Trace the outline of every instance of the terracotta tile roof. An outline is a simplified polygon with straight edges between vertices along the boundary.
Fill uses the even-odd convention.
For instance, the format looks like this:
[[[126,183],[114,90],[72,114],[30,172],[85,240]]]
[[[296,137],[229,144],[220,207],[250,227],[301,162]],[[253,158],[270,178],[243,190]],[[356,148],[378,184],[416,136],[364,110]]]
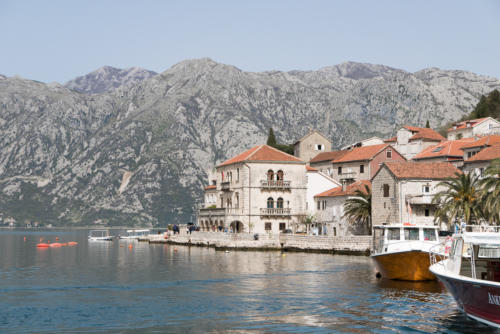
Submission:
[[[474,138],[466,138],[458,140],[452,140],[444,141],[436,145],[428,147],[418,154],[413,157],[413,160],[427,159],[431,158],[442,157],[455,157],[462,158],[463,154],[462,147],[471,143],[474,141]]]
[[[386,162],[385,165],[392,173],[396,178],[405,179],[444,179],[448,177],[454,177],[457,172],[462,173],[457,168],[450,163],[446,162]]]
[[[308,166],[306,166],[306,170],[309,171],[317,172],[318,170],[318,169]]]
[[[366,146],[354,148],[347,153],[341,157],[334,160],[333,163],[345,162],[370,160],[376,156],[380,152],[384,150],[390,144],[380,144],[378,145]]]
[[[469,144],[462,146],[462,150],[466,149],[471,148],[486,146],[491,146],[500,143],[500,135],[490,135],[488,136],[480,137],[478,138],[473,142]]]
[[[488,161],[496,159],[500,159],[500,144],[496,144],[482,150],[469,159],[466,160],[465,163],[471,162]]]
[[[396,142],[397,140],[397,136],[387,139],[384,139],[384,142],[388,143],[389,142]]]
[[[340,150],[342,151],[338,151],[324,152],[320,153],[310,160],[310,163],[320,162],[327,161],[332,161],[340,158],[350,151],[347,150]]]
[[[470,123],[470,127],[473,127],[479,124],[489,118],[490,117],[485,117],[487,118],[482,118],[478,119],[470,120],[460,122],[453,124],[455,125],[447,130],[448,132],[462,129],[467,128],[467,123]],[[453,127],[457,126],[456,127],[456,128]]]
[[[438,133],[432,129],[428,128],[423,128],[405,125],[403,128],[416,133],[409,139],[410,141],[418,139],[425,139],[433,141],[443,141],[447,139],[445,138]]]
[[[313,197],[331,197],[346,196],[350,196],[355,195],[356,190],[361,190],[359,191],[365,192],[365,185],[367,185],[371,190],[371,182],[367,180],[361,180],[353,183],[346,187],[345,190],[342,190],[342,186],[336,187],[316,195]]]
[[[241,162],[246,161],[261,161],[284,162],[293,162],[306,163],[301,160],[293,156],[267,145],[258,145],[218,165],[219,167]]]
[[[216,189],[216,185],[209,185],[205,187],[205,190],[209,190]]]

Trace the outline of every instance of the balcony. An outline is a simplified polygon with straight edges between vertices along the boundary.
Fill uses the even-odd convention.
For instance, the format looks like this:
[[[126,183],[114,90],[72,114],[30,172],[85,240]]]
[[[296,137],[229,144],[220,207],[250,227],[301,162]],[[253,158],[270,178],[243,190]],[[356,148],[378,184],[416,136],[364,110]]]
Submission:
[[[277,180],[260,180],[261,188],[266,189],[290,189],[291,185],[291,181]]]
[[[291,209],[289,208],[261,208],[260,211],[260,215],[263,216],[271,217],[290,216],[291,214]]]
[[[342,180],[355,180],[356,178],[356,173],[351,171],[347,171],[345,172],[344,172],[339,175],[339,179]]]
[[[408,196],[407,194],[406,198],[407,200],[410,204],[421,205],[425,205],[432,204],[432,200],[434,196],[435,195],[422,195]]]
[[[221,190],[224,191],[230,191],[230,182],[222,182],[221,185]]]
[[[202,217],[212,217],[225,216],[226,214],[226,209],[224,208],[201,208],[203,209],[199,209],[199,216]]]

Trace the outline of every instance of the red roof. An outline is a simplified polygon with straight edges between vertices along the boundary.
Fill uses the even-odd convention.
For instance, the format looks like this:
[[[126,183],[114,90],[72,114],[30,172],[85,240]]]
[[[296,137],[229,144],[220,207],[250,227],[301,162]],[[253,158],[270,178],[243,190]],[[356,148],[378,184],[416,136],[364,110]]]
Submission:
[[[390,142],[396,142],[397,140],[397,136],[387,139],[386,139],[383,141],[387,143]]]
[[[471,162],[488,161],[496,159],[500,159],[500,144],[496,144],[494,145],[486,148],[482,150],[469,159],[468,159],[464,162]]]
[[[480,137],[477,139],[472,143],[462,146],[462,150],[470,148],[480,147],[487,146],[491,146],[500,143],[500,135],[490,135],[488,136]]]
[[[376,155],[382,151],[387,147],[391,145],[388,144],[381,144],[377,145],[357,147],[349,151],[341,157],[333,161],[333,163],[347,162],[356,161],[362,161],[369,160],[373,159]]]
[[[339,186],[326,191],[316,195],[313,197],[330,197],[347,196],[351,196],[355,195],[357,189],[365,193],[365,185],[368,186],[371,190],[371,182],[367,180],[361,180],[353,183],[349,185],[344,189],[346,190],[342,190],[342,186]]]
[[[306,170],[309,171],[317,172],[318,170],[318,169],[308,166],[306,166]]]
[[[318,154],[314,157],[314,158],[310,160],[310,163],[320,162],[327,161],[332,161],[340,158],[350,151],[346,150],[342,150],[340,151],[323,152]]]
[[[412,158],[414,160],[427,159],[431,158],[442,157],[457,157],[462,158],[463,156],[462,147],[469,144],[474,141],[474,138],[466,138],[458,140],[452,140],[444,141],[436,145],[428,147],[418,154]]]
[[[385,165],[392,173],[396,178],[411,179],[444,179],[448,177],[454,177],[456,172],[461,173],[457,168],[450,163],[446,162],[386,162]]]
[[[402,127],[412,132],[417,132],[408,140],[410,141],[418,139],[425,139],[433,141],[443,141],[447,139],[445,138],[431,128],[423,128],[406,125]]]
[[[453,127],[447,130],[448,132],[462,129],[467,128],[467,123],[469,123],[471,128],[479,124],[487,119],[488,117],[485,118],[476,119],[472,120],[468,120],[456,123],[455,123]],[[456,125],[456,129],[455,127]]]
[[[216,189],[216,185],[209,185],[205,187],[205,190],[209,190]]]
[[[301,160],[293,156],[267,145],[258,145],[218,165],[219,167],[241,162],[246,161],[256,161],[289,162],[293,162],[306,163]]]

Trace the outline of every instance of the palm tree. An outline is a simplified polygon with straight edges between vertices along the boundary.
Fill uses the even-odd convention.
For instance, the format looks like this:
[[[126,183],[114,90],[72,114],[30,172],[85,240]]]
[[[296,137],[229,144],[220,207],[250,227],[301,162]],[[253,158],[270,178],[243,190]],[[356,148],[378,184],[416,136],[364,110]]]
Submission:
[[[435,213],[435,216],[438,221],[447,218],[450,223],[459,218],[463,218],[467,225],[474,221],[476,222],[483,216],[480,203],[481,195],[479,180],[478,176],[474,172],[464,173],[460,173],[456,172],[454,177],[450,177],[438,184],[438,187],[443,185],[446,189],[436,194],[433,199],[433,203],[438,204],[438,208]]]
[[[500,159],[492,161],[492,162],[485,172],[486,177],[481,180],[482,190],[482,203],[484,210],[485,215],[489,221],[494,222],[498,224],[500,220]]]
[[[370,187],[366,184],[364,190],[355,190],[355,197],[349,198],[346,201],[344,205],[344,213],[343,217],[347,219],[350,224],[354,224],[359,223],[364,226],[369,234],[371,234],[372,227],[371,226],[371,202],[372,195]]]

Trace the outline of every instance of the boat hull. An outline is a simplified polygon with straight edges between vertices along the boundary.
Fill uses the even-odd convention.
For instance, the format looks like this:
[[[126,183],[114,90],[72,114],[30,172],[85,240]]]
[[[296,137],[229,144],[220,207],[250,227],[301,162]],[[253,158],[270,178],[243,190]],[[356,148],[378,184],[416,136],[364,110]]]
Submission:
[[[429,253],[421,250],[413,250],[408,251],[371,255],[374,261],[380,274],[385,278],[399,280],[414,281],[435,280],[436,278],[429,270],[430,262]]]
[[[442,282],[454,298],[459,308],[470,317],[474,319],[494,327],[500,328],[500,285],[484,283],[478,280],[471,281],[463,280],[443,275],[436,273],[437,278]]]

